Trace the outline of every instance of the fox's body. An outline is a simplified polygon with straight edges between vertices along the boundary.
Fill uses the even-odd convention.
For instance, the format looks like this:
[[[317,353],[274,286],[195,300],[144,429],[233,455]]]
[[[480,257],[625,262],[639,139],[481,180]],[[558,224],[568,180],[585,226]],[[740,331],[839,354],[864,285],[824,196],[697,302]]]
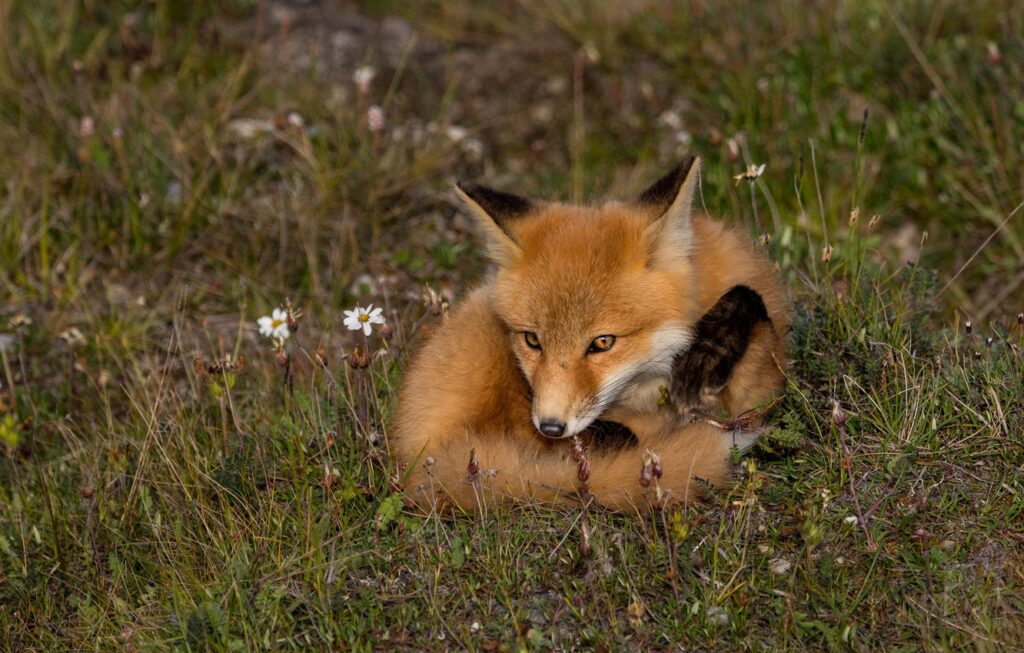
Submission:
[[[597,418],[626,425],[637,440],[620,447],[590,447],[590,490],[601,504],[625,511],[647,501],[639,479],[646,450],[661,456],[664,473],[660,486],[684,501],[695,495],[694,476],[719,484],[729,477],[732,434],[705,422],[684,423],[677,408],[659,399],[671,384],[678,356],[692,347],[697,321],[731,288],[743,284],[762,298],[769,319],[753,326],[746,348],[722,388],[712,388],[716,405],[735,416],[770,400],[781,386],[788,305],[772,266],[742,236],[703,216],[689,216],[696,176],[685,163],[632,204],[610,204],[596,208],[533,203],[475,186],[463,187],[463,200],[480,224],[498,271],[465,299],[426,343],[406,375],[390,440],[392,451],[405,470],[408,496],[423,507],[456,505],[467,509],[515,498],[565,501],[578,483],[567,440],[576,434],[585,439]],[[479,472],[469,474],[471,455]]]

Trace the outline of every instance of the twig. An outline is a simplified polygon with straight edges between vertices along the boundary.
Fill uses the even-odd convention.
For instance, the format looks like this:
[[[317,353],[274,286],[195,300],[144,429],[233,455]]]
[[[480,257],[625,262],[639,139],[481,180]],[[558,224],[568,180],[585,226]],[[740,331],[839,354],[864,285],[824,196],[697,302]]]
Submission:
[[[583,556],[589,556],[591,552],[590,537],[591,532],[587,518],[589,506],[594,496],[589,492],[589,483],[590,467],[581,442],[578,436],[573,436],[571,454],[573,459],[577,464],[577,477],[579,481],[579,497],[581,505],[580,527],[581,535],[580,551]]]
[[[833,400],[832,421],[838,428],[840,444],[843,455],[843,466],[847,474],[851,493],[857,518],[866,538],[869,551],[876,551],[877,545],[873,540],[867,526],[867,518],[861,508],[852,472],[852,463],[846,441],[846,415],[838,401]],[[874,511],[877,504],[871,508]]]

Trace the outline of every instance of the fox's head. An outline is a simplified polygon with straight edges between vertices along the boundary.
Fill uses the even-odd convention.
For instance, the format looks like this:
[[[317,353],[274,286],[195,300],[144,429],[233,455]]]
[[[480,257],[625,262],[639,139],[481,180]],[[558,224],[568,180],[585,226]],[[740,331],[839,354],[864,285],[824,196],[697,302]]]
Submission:
[[[490,299],[493,310],[506,327],[512,351],[532,390],[532,419],[539,431],[550,437],[569,437],[580,433],[629,390],[667,378],[675,356],[689,346],[694,319],[691,209],[700,163],[691,156],[633,201],[588,207],[533,201],[473,184],[457,183],[457,192],[482,232],[489,256],[498,267]]]

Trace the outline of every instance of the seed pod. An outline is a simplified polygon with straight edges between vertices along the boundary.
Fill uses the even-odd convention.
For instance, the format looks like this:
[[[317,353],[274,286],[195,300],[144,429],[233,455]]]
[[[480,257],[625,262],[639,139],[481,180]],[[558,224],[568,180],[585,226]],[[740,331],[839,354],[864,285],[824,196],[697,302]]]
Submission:
[[[590,555],[592,550],[590,542],[591,538],[591,533],[590,528],[585,519],[581,523],[581,533],[580,552],[582,556],[587,557]]]
[[[640,479],[640,483],[642,487],[646,488],[651,484],[653,477],[653,473],[652,466],[649,462],[645,461],[642,468]]]
[[[661,461],[660,456],[654,455],[652,461],[652,474],[654,478],[658,479],[662,478],[663,474],[662,462]]]
[[[860,128],[858,138],[858,144],[861,145],[863,144],[865,139],[866,133],[869,114],[869,109],[865,107],[863,114],[862,122]]]
[[[581,482],[585,484],[589,479],[590,474],[589,461],[584,457],[579,461],[578,466],[578,477]]]
[[[833,407],[831,416],[833,422],[840,427],[844,427],[847,421],[847,417],[839,402],[833,399]]]
[[[647,488],[653,480],[661,478],[663,471],[660,457],[648,449],[644,455],[640,481],[641,486]]]
[[[363,369],[369,366],[370,358],[366,353],[361,346],[357,345],[351,353],[347,357],[348,362],[351,367],[355,369]]]
[[[580,462],[583,457],[583,453],[582,444],[579,438],[574,436],[573,439],[573,443],[570,452],[572,457],[575,462]]]
[[[298,321],[299,313],[293,309],[290,302],[290,298],[286,298],[285,310],[286,312],[286,323],[288,328],[293,336],[298,330]]]

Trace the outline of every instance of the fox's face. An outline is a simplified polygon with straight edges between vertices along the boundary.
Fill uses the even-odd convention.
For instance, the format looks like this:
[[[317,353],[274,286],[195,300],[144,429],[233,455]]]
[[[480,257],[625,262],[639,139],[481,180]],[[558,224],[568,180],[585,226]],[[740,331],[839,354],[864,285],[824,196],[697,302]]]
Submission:
[[[576,436],[632,389],[668,378],[675,356],[686,349],[691,339],[693,273],[689,258],[691,240],[690,211],[697,166],[692,158],[649,189],[638,201],[590,208],[538,203],[473,185],[459,184],[461,197],[481,225],[490,253],[498,268],[491,299],[493,309],[507,328],[510,347],[532,390],[532,417],[537,430],[552,438]]]

